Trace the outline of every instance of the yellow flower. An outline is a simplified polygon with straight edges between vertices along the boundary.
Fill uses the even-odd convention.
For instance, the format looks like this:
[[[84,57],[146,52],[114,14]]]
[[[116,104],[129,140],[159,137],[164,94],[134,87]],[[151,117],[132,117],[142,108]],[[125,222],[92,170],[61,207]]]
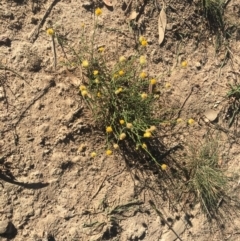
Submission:
[[[97,153],[96,155],[96,152],[93,152],[90,154],[92,158],[96,157]]]
[[[100,53],[104,52],[104,47],[99,47],[98,50]]]
[[[95,10],[95,14],[98,16],[100,16],[102,13],[102,9],[98,8]]]
[[[145,132],[144,135],[145,138],[150,138],[152,136],[151,132]]]
[[[93,73],[93,75],[98,75],[99,71],[98,73],[98,70],[94,70]]]
[[[81,93],[83,97],[87,96],[88,94],[89,93],[85,90],[82,90]]]
[[[185,60],[186,61],[182,61],[181,66],[184,68],[186,68],[188,64],[189,63]]]
[[[106,155],[112,155],[112,151],[108,149],[106,152]]]
[[[55,32],[52,28],[48,28],[47,31],[46,31],[48,35],[53,36]]]
[[[167,170],[168,166],[166,164],[162,164],[161,167],[162,170]]]
[[[121,133],[119,136],[120,141],[121,140],[124,140],[126,138],[126,134],[125,133]]]
[[[118,76],[118,74],[114,74],[113,77],[115,80]]]
[[[109,126],[107,127],[106,128],[106,132],[109,133],[113,132],[112,128],[113,127]]]
[[[176,123],[180,123],[184,121],[180,118],[179,117],[176,121],[178,122]]]
[[[81,26],[83,29],[85,27],[85,23],[82,23]]]
[[[120,75],[118,76],[123,76],[124,75],[124,71],[122,70],[120,70],[118,74]]]
[[[151,79],[150,82],[151,85],[155,85],[157,83],[156,79]]]
[[[80,90],[81,91],[86,90],[86,86],[82,85],[81,84],[79,88]]]
[[[119,145],[115,143],[114,146],[113,144],[114,149],[119,149]]]
[[[191,125],[195,123],[194,119],[189,119],[188,122],[189,125]]]
[[[151,126],[150,129],[151,133],[152,132],[156,130],[156,126]]]
[[[134,128],[133,127],[132,123],[127,123],[126,126],[128,129]]]
[[[146,79],[147,75],[145,72],[141,72],[139,76],[140,76],[140,78],[144,79],[145,77]]]
[[[82,67],[86,68],[90,65],[89,64],[87,60],[83,60],[85,61],[82,61]]]
[[[101,98],[99,97],[101,97],[101,93],[99,92],[97,93],[97,97]]]
[[[120,121],[119,121],[122,126],[125,122],[125,121],[121,119]]]
[[[171,84],[170,83],[166,83],[165,86],[166,88],[170,88],[171,86]]]
[[[143,142],[142,147],[143,149],[147,149],[147,145],[144,143]]]
[[[118,93],[122,92],[122,88],[121,87],[119,88],[115,91],[115,94],[120,94]]]
[[[120,56],[119,58],[119,62],[123,62],[127,60],[126,59],[124,56]]]
[[[141,96],[141,97],[143,100],[147,98],[148,95],[146,93],[142,93]]]
[[[147,61],[145,56],[140,56],[139,61],[141,65],[147,64],[146,63]]]
[[[142,46],[146,47],[148,44],[149,43],[145,40],[142,40],[141,43]]]
[[[97,77],[97,80],[96,78],[94,82],[97,84],[99,83],[99,79]]]

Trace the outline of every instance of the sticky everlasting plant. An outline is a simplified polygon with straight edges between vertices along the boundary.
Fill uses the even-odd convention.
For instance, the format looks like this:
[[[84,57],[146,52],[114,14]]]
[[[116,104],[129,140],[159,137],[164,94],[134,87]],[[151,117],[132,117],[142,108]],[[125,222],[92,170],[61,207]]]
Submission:
[[[68,46],[72,52],[71,61],[67,64],[71,66],[71,63],[75,63],[80,69],[83,74],[83,82],[79,87],[79,94],[84,100],[87,106],[91,111],[96,127],[102,130],[106,137],[105,155],[113,155],[115,150],[119,151],[124,144],[130,145],[135,150],[143,150],[151,156],[155,160],[151,154],[148,147],[150,142],[156,135],[156,127],[160,122],[154,111],[154,105],[155,99],[153,90],[157,84],[157,78],[149,74],[147,70],[148,61],[144,53],[147,47],[147,41],[143,36],[139,42],[140,53],[133,54],[132,56],[117,56],[110,64],[107,60],[109,58],[107,49],[101,46],[97,47],[95,43],[98,32],[98,18],[102,13],[102,9],[96,9],[95,13],[97,17],[95,18],[93,35],[91,41],[85,41],[85,37],[82,36],[80,47],[78,51]]]
[[[106,140],[107,150],[117,149],[116,146],[121,146],[122,142],[130,142],[136,146],[134,147],[142,146],[144,142],[149,142],[154,137],[156,130],[156,126],[159,122],[154,113],[154,104],[155,100],[153,94],[149,92],[150,86],[156,84],[156,80],[145,74],[143,79],[140,74],[143,73],[141,65],[139,65],[140,56],[135,56],[129,59],[123,56],[117,59],[115,64],[111,68],[105,66],[107,65],[102,54],[97,51],[97,52],[93,59],[88,60],[89,65],[83,68],[84,73],[87,78],[86,84],[80,86],[80,93],[87,105],[91,109],[95,122],[96,126],[104,131],[106,135]],[[109,155],[109,150],[106,155]],[[145,143],[145,150],[147,146]]]

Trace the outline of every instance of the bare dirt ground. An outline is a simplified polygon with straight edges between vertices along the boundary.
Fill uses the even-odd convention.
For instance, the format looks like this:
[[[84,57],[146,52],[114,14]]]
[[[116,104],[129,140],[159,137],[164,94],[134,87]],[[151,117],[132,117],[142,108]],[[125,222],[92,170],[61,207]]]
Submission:
[[[91,159],[90,154],[95,147],[102,145],[103,137],[101,133],[92,127],[87,110],[79,94],[78,87],[83,80],[75,69],[68,71],[66,67],[59,64],[54,70],[51,38],[46,35],[46,28],[52,26],[68,39],[72,46],[77,47],[82,31],[88,37],[92,35],[95,7],[101,7],[104,13],[98,18],[101,30],[96,40],[96,46],[103,46],[112,56],[131,55],[139,35],[144,35],[148,39],[147,56],[149,60],[148,71],[158,77],[158,86],[162,88],[165,102],[161,104],[170,110],[182,108],[178,116],[185,121],[172,129],[167,125],[160,128],[167,151],[175,146],[190,144],[196,145],[202,141],[207,133],[217,136],[221,151],[221,165],[229,176],[234,177],[229,193],[240,199],[239,170],[240,150],[239,145],[240,131],[237,121],[229,129],[226,114],[230,102],[225,97],[229,88],[227,84],[239,81],[240,72],[240,0],[231,0],[227,5],[224,17],[229,26],[237,26],[227,41],[222,44],[218,53],[216,53],[215,35],[208,30],[207,22],[199,11],[197,1],[174,0],[165,2],[168,23],[164,41],[159,47],[157,26],[159,11],[162,5],[161,1],[137,1],[133,0],[129,10],[139,9],[141,13],[135,22],[135,26],[131,27],[127,18],[126,9],[131,0],[113,1],[113,8],[107,8],[101,1],[65,0],[56,1],[39,30],[39,35],[35,31],[53,0],[1,0],[0,5],[0,45],[1,63],[10,69],[0,68],[0,160],[2,167],[0,174],[1,183],[0,188],[0,240],[31,241],[124,240],[172,241],[177,239],[171,228],[185,241],[227,240],[236,241],[240,240],[240,219],[235,212],[218,226],[215,222],[209,223],[201,212],[198,205],[193,205],[186,200],[174,200],[172,194],[178,187],[177,182],[173,183],[159,179],[157,174],[133,160],[132,165],[127,165],[123,156],[116,154],[110,157],[104,155]],[[218,114],[218,121],[213,123],[204,121],[204,112],[210,109],[216,110]],[[187,150],[178,150],[168,156],[178,161],[182,165]],[[60,46],[56,44],[58,63],[64,56]],[[191,127],[184,124],[190,117],[196,121]],[[189,62],[186,68],[180,67],[183,60]],[[20,74],[24,79],[20,78],[16,73]],[[155,209],[153,202],[160,213]],[[228,61],[224,62],[227,55]]]

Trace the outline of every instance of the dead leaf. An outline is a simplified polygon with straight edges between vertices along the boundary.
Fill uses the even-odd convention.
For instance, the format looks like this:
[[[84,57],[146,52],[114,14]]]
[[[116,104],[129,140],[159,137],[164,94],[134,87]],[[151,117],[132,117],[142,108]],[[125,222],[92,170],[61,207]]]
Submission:
[[[205,110],[204,114],[207,119],[212,122],[216,120],[218,116],[218,112],[214,110],[210,109],[206,111]]]
[[[128,18],[128,20],[132,20],[137,18],[138,14],[138,12],[134,11],[132,11]]]
[[[164,39],[165,31],[167,23],[167,17],[163,6],[159,16],[158,22],[159,38],[159,44],[161,44],[162,43]]]
[[[112,7],[113,7],[113,5],[111,0],[103,0],[103,1],[107,6]]]

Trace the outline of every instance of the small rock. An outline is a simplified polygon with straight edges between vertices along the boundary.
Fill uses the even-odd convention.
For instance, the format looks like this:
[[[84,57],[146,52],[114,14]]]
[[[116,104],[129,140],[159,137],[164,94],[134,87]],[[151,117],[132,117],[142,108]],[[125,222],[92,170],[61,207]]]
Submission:
[[[53,168],[50,173],[52,176],[58,176],[62,174],[62,169],[58,168]]]
[[[200,62],[196,62],[195,66],[196,68],[196,69],[200,70],[201,68],[201,63]]]
[[[209,109],[205,111],[204,114],[204,115],[209,121],[214,122],[218,117],[218,111],[210,109]]]
[[[13,231],[13,227],[12,223],[7,220],[4,220],[0,221],[0,234],[9,234]]]
[[[80,145],[78,149],[78,152],[85,152],[87,148],[87,145],[84,143]]]
[[[0,234],[6,234],[8,229],[9,221],[7,220],[3,220],[5,221],[0,221]]]
[[[93,5],[93,1],[86,1],[82,3],[82,7],[86,8],[87,9],[91,8]]]
[[[4,98],[4,90],[2,86],[0,86],[0,100],[3,100]]]
[[[50,154],[50,149],[45,149],[43,152],[44,155],[48,154],[49,152]]]
[[[173,28],[173,24],[172,23],[168,23],[166,26],[166,30],[172,30]]]

